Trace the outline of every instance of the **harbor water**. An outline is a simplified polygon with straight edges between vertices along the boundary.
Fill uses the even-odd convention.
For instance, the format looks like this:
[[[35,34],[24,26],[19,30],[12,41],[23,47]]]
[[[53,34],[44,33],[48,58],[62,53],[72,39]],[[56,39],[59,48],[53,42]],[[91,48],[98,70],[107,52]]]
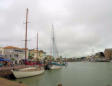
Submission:
[[[67,67],[63,67],[63,68],[59,70],[55,70],[45,71],[45,73],[41,75],[27,78],[19,79],[15,80],[18,82],[22,81],[24,83],[29,86],[57,86],[58,83],[62,83],[63,85],[64,86],[112,86],[112,63],[104,62],[75,62],[71,63],[68,63],[68,66]]]

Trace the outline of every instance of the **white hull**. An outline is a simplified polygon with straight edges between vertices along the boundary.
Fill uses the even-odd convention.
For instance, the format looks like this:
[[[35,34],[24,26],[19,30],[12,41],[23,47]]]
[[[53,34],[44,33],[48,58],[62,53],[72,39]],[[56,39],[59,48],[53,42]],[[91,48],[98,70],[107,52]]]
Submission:
[[[61,69],[62,67],[63,66],[58,66],[55,65],[51,66],[51,68],[52,70],[57,69]]]
[[[15,77],[18,78],[22,78],[34,76],[44,73],[44,69],[40,70],[36,70],[28,71],[32,69],[37,69],[34,67],[30,67],[32,68],[24,68],[17,71],[13,70],[12,71]]]

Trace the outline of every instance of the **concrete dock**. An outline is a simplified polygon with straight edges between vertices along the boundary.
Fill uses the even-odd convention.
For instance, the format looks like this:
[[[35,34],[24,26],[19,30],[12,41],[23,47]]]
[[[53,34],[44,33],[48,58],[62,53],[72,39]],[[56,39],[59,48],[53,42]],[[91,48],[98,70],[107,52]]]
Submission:
[[[7,80],[9,79],[0,78],[0,86],[27,86],[21,83],[18,83],[13,81]]]

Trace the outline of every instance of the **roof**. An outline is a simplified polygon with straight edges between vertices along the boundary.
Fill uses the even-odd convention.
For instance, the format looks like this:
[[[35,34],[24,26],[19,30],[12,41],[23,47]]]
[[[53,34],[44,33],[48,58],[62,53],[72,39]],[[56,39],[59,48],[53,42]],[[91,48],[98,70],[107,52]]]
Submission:
[[[36,52],[43,53],[47,53],[42,50],[31,49],[30,52],[38,53]]]
[[[20,48],[23,50],[24,50],[26,49],[24,48]],[[27,51],[29,49],[27,48],[26,48]]]
[[[21,48],[13,46],[7,46],[3,48],[6,49],[14,49],[25,50],[25,48]],[[28,48],[27,47],[27,49],[28,49]]]
[[[21,49],[18,47],[11,46],[8,46],[4,47],[4,49]]]
[[[104,50],[112,50],[112,48],[107,48]]]
[[[38,52],[45,53],[47,52],[45,52],[42,50],[41,50]]]
[[[107,50],[106,48],[104,52],[110,52],[111,51],[112,53],[112,48],[107,48]]]
[[[30,51],[32,52],[36,52],[40,50],[31,49]]]

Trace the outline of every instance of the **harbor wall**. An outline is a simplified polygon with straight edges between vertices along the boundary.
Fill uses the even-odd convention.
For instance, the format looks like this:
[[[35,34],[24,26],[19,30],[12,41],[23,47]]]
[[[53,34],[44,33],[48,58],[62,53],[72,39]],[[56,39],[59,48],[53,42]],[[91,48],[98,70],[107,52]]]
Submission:
[[[2,78],[0,78],[0,86],[27,86],[22,83],[20,83],[12,81]]]

